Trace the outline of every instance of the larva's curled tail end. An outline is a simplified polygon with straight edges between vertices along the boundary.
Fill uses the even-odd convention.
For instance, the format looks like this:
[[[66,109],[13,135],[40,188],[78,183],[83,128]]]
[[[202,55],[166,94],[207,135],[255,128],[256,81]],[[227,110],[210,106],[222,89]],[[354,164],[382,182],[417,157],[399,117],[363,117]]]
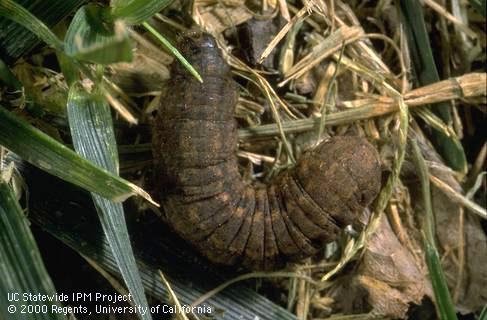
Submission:
[[[381,172],[380,159],[377,149],[364,138],[348,136],[336,136],[322,143],[312,151],[304,155],[297,167],[295,175],[303,188],[320,207],[331,216],[336,224],[340,227],[344,227],[357,221],[357,217],[378,195],[381,185]]]

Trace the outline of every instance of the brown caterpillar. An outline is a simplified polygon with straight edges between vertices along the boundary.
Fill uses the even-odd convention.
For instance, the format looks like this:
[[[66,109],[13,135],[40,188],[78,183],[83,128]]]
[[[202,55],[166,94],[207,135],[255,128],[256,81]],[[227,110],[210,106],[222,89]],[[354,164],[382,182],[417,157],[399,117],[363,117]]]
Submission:
[[[237,144],[237,135],[234,111],[237,99],[237,90],[230,74],[230,70],[213,38],[201,33],[184,38],[179,44],[180,51],[199,72],[205,81],[202,85],[178,63],[174,63],[170,91],[162,97],[153,132],[153,146],[156,178],[169,223],[180,236],[190,242],[202,253],[212,261],[226,265],[241,264],[247,268],[268,270],[280,265],[286,260],[297,260],[314,255],[322,245],[335,239],[341,228],[354,222],[356,217],[376,196],[380,188],[380,170],[379,157],[376,149],[363,138],[351,137],[335,137],[321,144],[312,151],[304,154],[294,169],[283,172],[268,186],[257,182],[252,184],[246,183],[239,174],[236,154]]]

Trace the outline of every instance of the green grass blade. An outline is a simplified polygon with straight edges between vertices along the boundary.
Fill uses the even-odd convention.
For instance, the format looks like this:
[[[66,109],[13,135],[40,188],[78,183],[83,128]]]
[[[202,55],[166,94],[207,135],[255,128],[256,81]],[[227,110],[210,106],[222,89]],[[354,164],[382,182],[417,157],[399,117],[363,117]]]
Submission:
[[[128,62],[132,60],[132,47],[127,30],[123,23],[119,21],[109,22],[103,20],[109,10],[93,4],[89,4],[80,8],[75,15],[68,29],[65,39],[65,51],[67,55],[79,60],[102,64],[106,64],[123,61]]]
[[[438,305],[439,319],[452,320],[456,320],[457,318],[455,311],[455,308],[452,302],[438,253],[436,249],[427,243],[425,245],[425,253],[426,261],[428,268],[437,304]]]
[[[0,83],[1,83],[12,89],[20,91],[21,89],[22,91],[22,85],[15,76],[10,69],[3,61],[4,60],[0,59]]]
[[[400,6],[408,40],[409,48],[420,85],[426,85],[440,81],[440,78],[435,63],[429,37],[426,28],[422,7],[418,0],[401,0]],[[450,137],[439,131],[433,129],[433,142],[438,151],[452,169],[464,173],[467,171],[467,164],[465,154],[462,145],[457,137]],[[452,107],[447,101],[433,105],[431,110],[448,125],[451,126],[452,121],[450,112]]]
[[[179,52],[175,47],[147,22],[143,22],[142,25],[158,40],[179,60],[182,64],[199,82],[203,83],[203,81],[200,75],[199,74],[193,67]]]
[[[13,62],[33,48],[39,43],[39,39],[35,34],[8,18],[0,17],[0,43],[0,57],[8,64]],[[15,0],[16,3],[22,6],[41,21],[48,27],[52,27],[56,25],[82,3],[86,0],[51,0],[47,1],[33,0]]]
[[[424,238],[425,257],[434,292],[439,314],[439,318],[445,320],[457,319],[454,306],[452,302],[435,244],[434,220],[431,199],[431,195],[428,170],[424,159],[422,155],[416,140],[412,140],[413,158],[418,171],[421,184],[424,207],[424,215],[421,219]]]
[[[487,303],[483,308],[479,317],[479,320],[487,320]]]
[[[151,202],[153,202],[149,195],[139,187],[95,165],[89,161],[79,156],[73,151],[29,124],[10,113],[4,107],[0,106],[0,144],[15,153],[28,162],[51,174],[111,200],[117,202],[122,201],[133,195],[139,195]]]
[[[51,296],[57,294],[54,286],[45,268],[37,246],[30,229],[29,224],[12,190],[0,174],[0,278],[0,315],[0,319],[25,320],[33,319],[46,320],[56,320],[67,319],[60,313],[52,312],[54,308],[62,307],[54,302],[31,301],[24,302],[22,296],[23,292]],[[24,304],[30,305],[37,312],[27,313],[21,313]],[[18,296],[18,301],[10,301],[15,292]],[[10,299],[6,298],[9,293]]]
[[[100,94],[95,93],[91,94],[85,92],[81,85],[76,84],[71,87],[69,94],[67,107],[68,117],[74,146],[75,150],[85,158],[89,160],[113,174],[118,175],[118,156],[110,111],[109,107],[104,97]]]
[[[487,11],[487,0],[469,0],[469,2],[475,9],[476,10],[485,17],[486,17]]]
[[[11,0],[0,0],[0,15],[10,19],[20,24],[24,27],[29,30],[41,39],[46,43],[54,48],[59,50],[63,50],[63,44],[49,28],[41,21],[33,15],[23,7],[15,2]]]
[[[76,61],[75,61],[69,57],[63,52],[58,51],[56,54],[62,73],[69,88],[70,87],[74,84],[74,83],[80,79],[80,72],[79,68],[76,64]]]
[[[143,22],[152,16],[160,11],[172,2],[172,0],[149,0],[151,1],[143,0],[111,0],[111,13],[113,17],[121,19],[128,24],[139,24]]]
[[[109,105],[102,94],[95,93],[91,94],[85,92],[81,86],[75,84],[71,87],[68,99],[67,112],[74,146],[78,153],[114,174],[118,174],[119,163],[115,137]],[[119,203],[115,203],[96,194],[92,194],[95,205],[105,234],[118,266],[127,286],[134,297],[134,303],[147,309],[148,305],[133,253],[126,225],[123,206]],[[142,315],[142,319],[151,320],[151,314]]]

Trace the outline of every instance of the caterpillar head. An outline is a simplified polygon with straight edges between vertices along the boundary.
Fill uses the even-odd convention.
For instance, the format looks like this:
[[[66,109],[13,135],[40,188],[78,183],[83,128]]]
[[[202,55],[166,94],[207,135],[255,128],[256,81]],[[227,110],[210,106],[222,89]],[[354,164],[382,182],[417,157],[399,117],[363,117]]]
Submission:
[[[213,76],[226,75],[229,71],[229,67],[224,59],[221,51],[217,44],[216,40],[210,35],[194,27],[183,33],[179,38],[177,47],[180,52],[188,61],[203,77],[207,75],[215,75]],[[175,66],[180,69],[183,68],[178,62]]]

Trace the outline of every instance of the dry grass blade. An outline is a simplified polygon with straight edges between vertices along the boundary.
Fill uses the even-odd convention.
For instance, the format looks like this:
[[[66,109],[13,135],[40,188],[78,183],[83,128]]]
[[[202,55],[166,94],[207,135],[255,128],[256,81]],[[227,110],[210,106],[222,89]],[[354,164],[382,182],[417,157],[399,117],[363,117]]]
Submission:
[[[273,157],[271,157],[259,154],[243,151],[237,151],[237,156],[248,159],[253,163],[257,165],[261,165],[263,161],[264,162],[271,163],[275,163],[276,159]]]
[[[304,57],[291,68],[284,76],[285,80],[281,81],[278,86],[283,86],[291,80],[296,79],[301,76],[322,61],[340,49],[342,45],[346,45],[360,39],[363,33],[360,27],[347,27],[345,26],[334,32],[321,43],[314,47],[311,52]]]
[[[287,4],[288,3],[284,0],[278,0],[279,6],[279,7],[281,14],[286,21],[290,21],[291,19]]]
[[[477,180],[483,169],[487,158],[487,142],[485,143],[484,143],[475,160],[471,168],[469,173],[468,178],[465,184],[467,188],[468,188],[475,185]]]
[[[324,318],[317,318],[313,320],[368,320],[383,319],[383,317],[379,315],[376,315],[372,313],[367,313],[363,314],[345,315],[335,315],[330,317]]]
[[[298,119],[289,108],[285,102],[284,102],[265,78],[255,70],[249,67],[235,56],[231,55],[228,51],[224,51],[230,65],[238,70],[244,71],[257,79],[256,81],[250,77],[246,77],[246,79],[252,81],[264,92],[266,96],[269,100],[269,103],[274,103],[270,101],[275,99],[287,114],[293,119]]]
[[[451,197],[451,199],[457,202],[462,205],[467,209],[472,212],[484,219],[487,219],[487,211],[483,208],[467,198],[457,192],[445,183],[440,179],[430,174],[430,181],[441,190]]]
[[[105,97],[109,104],[125,119],[128,123],[136,125],[138,122],[137,118],[128,110],[126,106],[125,106],[117,99],[113,97],[110,93],[106,92]]]
[[[456,99],[460,99],[472,97],[485,96],[487,95],[487,73],[470,73],[462,76],[449,79],[415,89],[405,94],[404,99],[409,106],[414,106],[434,103]]]
[[[175,293],[171,287],[170,283],[167,281],[162,272],[162,271],[158,270],[161,279],[169,294],[169,297],[172,303],[174,303],[176,307],[176,313],[175,318],[178,320],[189,320],[189,319],[186,314],[183,310],[184,310],[178,298]]]
[[[292,149],[290,144],[283,129],[282,124],[281,118],[278,111],[277,106],[281,106],[286,113],[293,118],[297,118],[291,111],[283,100],[282,100],[269,83],[264,77],[241,61],[237,58],[225,50],[223,51],[230,65],[240,70],[250,74],[249,78],[245,75],[242,75],[249,80],[253,81],[262,91],[268,101],[279,133],[289,157],[294,162],[294,158]],[[274,99],[279,102],[276,106]],[[222,45],[221,48],[225,48]]]
[[[306,7],[303,7],[291,20],[286,23],[286,24],[278,33],[272,40],[268,45],[259,58],[258,63],[261,64],[275,48],[280,41],[281,41],[291,28],[301,20],[305,16],[308,11],[307,11]]]
[[[216,294],[235,283],[245,280],[257,278],[294,278],[301,279],[315,286],[319,286],[319,283],[307,276],[295,273],[289,272],[254,272],[252,273],[244,274],[234,278],[222,284],[203,295],[193,302],[190,306],[197,306],[201,304]]]
[[[391,91],[391,86],[387,81],[391,82],[393,88],[398,87],[397,81],[393,75],[389,70],[381,61],[379,57],[367,44],[362,41],[358,41],[350,45],[355,49],[359,51],[359,54],[353,54],[352,58],[342,57],[342,64],[350,70],[360,75],[369,80],[374,87],[376,87],[379,92],[390,93],[394,95],[395,88]],[[403,82],[406,81],[407,69],[405,65],[404,58],[400,49],[392,39],[382,34],[362,34],[361,38],[375,39],[379,39],[385,42],[393,48],[397,55],[399,62]],[[318,46],[326,39],[319,34],[311,34],[309,37],[309,43]],[[333,53],[333,59],[338,60],[338,53]]]
[[[417,115],[430,126],[443,133],[445,136],[450,137],[456,137],[456,133],[455,132],[451,127],[452,126],[447,126],[443,121],[430,110],[426,108],[418,108],[415,110],[415,114]]]
[[[92,268],[96,270],[101,276],[105,278],[110,285],[118,292],[122,295],[128,295],[129,293],[125,287],[111,274],[108,272],[100,265],[94,260],[85,255],[81,254],[80,254]],[[133,299],[129,299],[128,298],[127,303],[136,308],[136,306],[132,300]]]
[[[343,55],[343,54],[345,50],[345,44],[343,44],[340,53],[337,63],[337,65],[331,78],[327,88],[326,91],[326,95],[320,109],[321,120],[319,125],[317,137],[317,141],[321,141],[322,136],[324,131],[326,120],[325,111],[330,102],[332,90],[332,88],[336,88],[336,79]]]
[[[475,32],[467,26],[461,21],[447,11],[444,7],[432,0],[424,0],[424,3],[432,9],[439,13],[441,15],[445,17],[446,19],[454,24],[466,34],[471,38],[477,38],[477,36]]]
[[[485,171],[477,175],[475,181],[473,185],[467,192],[465,196],[468,199],[472,199],[477,191],[481,188],[485,178],[487,174],[487,171]]]
[[[371,63],[374,67],[379,72],[386,74],[391,74],[390,69],[380,56],[370,45],[366,43],[361,41],[352,45],[359,51],[360,54],[367,58],[368,63]],[[355,26],[359,26],[360,22],[352,9],[348,5],[341,1],[337,1],[338,6],[342,11]],[[337,15],[334,15],[333,18],[339,26],[344,26],[348,25]]]
[[[483,73],[473,73],[462,76],[442,81],[410,91],[404,95],[404,102],[410,107],[415,107],[431,103],[456,99],[461,99],[482,96],[486,96],[487,92],[486,84],[487,74]],[[375,98],[357,100],[345,103],[361,107],[353,108],[348,110],[326,115],[326,122],[328,126],[335,126],[354,122],[360,120],[368,119],[396,112],[399,108],[392,98],[384,96],[374,97]],[[319,118],[304,119],[282,122],[282,128],[285,133],[312,131],[320,122]],[[277,135],[279,131],[275,123],[252,128],[239,129],[239,139],[248,139],[256,137],[271,136]]]

